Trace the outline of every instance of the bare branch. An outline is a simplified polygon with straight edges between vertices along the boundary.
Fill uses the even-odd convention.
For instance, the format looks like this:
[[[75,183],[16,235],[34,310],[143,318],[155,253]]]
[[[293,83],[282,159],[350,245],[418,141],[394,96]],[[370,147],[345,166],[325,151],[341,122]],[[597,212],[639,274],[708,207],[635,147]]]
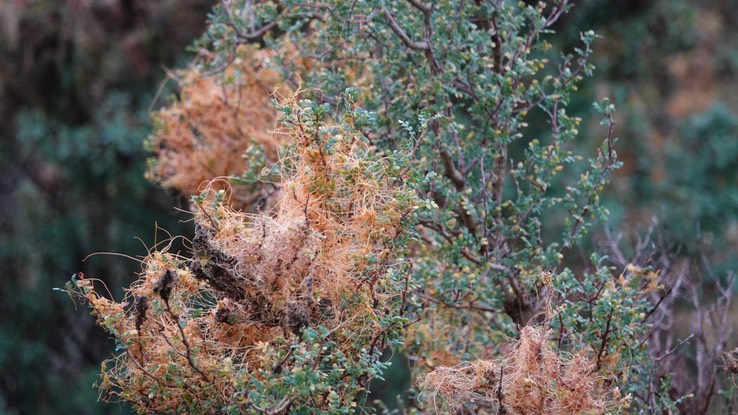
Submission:
[[[416,0],[408,0],[409,3],[414,7],[420,11],[425,14],[429,14],[431,12],[431,8],[421,3],[420,1]]]
[[[253,403],[251,405],[259,412],[266,415],[277,415],[285,412],[292,403],[294,398],[290,398],[284,397],[276,407],[270,410],[262,408]]]
[[[430,50],[430,44],[426,41],[419,42],[411,39],[399,25],[387,7],[383,5],[382,11],[387,19],[387,22],[392,30],[401,40],[405,45],[411,49],[416,50]]]
[[[458,190],[462,190],[466,183],[466,181],[459,170],[455,167],[453,161],[449,152],[445,149],[440,151],[440,154],[443,162],[446,175],[454,184]]]
[[[675,346],[662,355],[654,358],[654,361],[659,362],[661,361],[673,353],[684,344],[686,343],[696,335],[692,332],[689,336],[682,340]]]
[[[605,331],[602,337],[599,351],[597,355],[596,364],[596,371],[599,371],[601,367],[602,361],[603,356],[604,356],[607,343],[610,333],[615,330],[611,326],[613,314],[614,314],[614,310],[611,310],[608,316],[606,323]]]
[[[208,382],[212,382],[212,380],[200,369],[195,365],[192,355],[191,348],[182,327],[179,323],[179,317],[172,310],[169,303],[168,299],[163,298],[167,311],[174,320],[182,338],[182,342],[185,347],[186,352],[185,357],[191,367],[202,376],[203,379]],[[167,341],[166,337],[162,331],[162,334]]]
[[[233,25],[233,29],[237,31],[237,40],[244,42],[250,42],[258,40],[264,36],[267,32],[271,30],[277,25],[277,21],[272,21],[253,31],[249,33],[245,33],[238,31]]]

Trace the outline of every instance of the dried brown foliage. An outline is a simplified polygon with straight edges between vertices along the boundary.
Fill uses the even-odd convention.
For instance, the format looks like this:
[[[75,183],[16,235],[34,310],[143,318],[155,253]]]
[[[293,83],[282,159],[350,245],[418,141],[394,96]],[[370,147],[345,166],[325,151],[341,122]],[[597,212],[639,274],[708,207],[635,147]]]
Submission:
[[[147,177],[167,188],[173,188],[187,196],[199,194],[203,185],[218,177],[240,176],[248,168],[258,171],[277,161],[279,149],[289,140],[286,135],[275,133],[277,114],[272,101],[274,94],[288,95],[292,92],[271,60],[277,52],[242,46],[237,52],[233,63],[221,72],[206,74],[194,66],[177,74],[176,79],[180,87],[179,99],[154,115],[157,129],[150,141],[154,157],[150,161]],[[274,189],[267,187],[246,187],[242,186],[231,201],[234,206],[246,207],[257,201],[266,199],[274,193]],[[244,155],[252,146],[256,146],[264,156],[264,165],[248,166],[249,160]],[[307,61],[294,58],[295,64],[301,67],[307,66]],[[277,53],[294,56],[288,49]],[[228,184],[224,181],[214,186],[222,188]]]
[[[601,378],[596,375],[593,362],[581,353],[566,358],[555,351],[549,339],[549,331],[528,326],[521,330],[520,339],[510,354],[500,361],[477,360],[448,367],[440,367],[426,375],[423,385],[424,389],[442,397],[447,405],[453,408],[460,408],[468,404],[500,414],[517,415],[545,414],[549,415],[580,414],[600,414],[626,402],[621,400],[617,389],[609,390]]]
[[[157,412],[176,410],[182,402],[257,407],[245,397],[233,402],[238,387],[254,378],[263,380],[266,372],[277,376],[297,363],[288,358],[296,352],[291,345],[307,346],[298,342],[301,328],[321,326],[328,330],[337,350],[352,357],[362,349],[379,350],[383,347],[381,318],[394,311],[387,307],[393,297],[405,296],[386,274],[396,260],[396,237],[402,230],[400,222],[412,207],[377,156],[360,141],[356,131],[303,120],[305,113],[295,110],[293,119],[280,133],[293,141],[289,160],[283,160],[283,177],[276,209],[272,213],[246,214],[227,205],[227,192],[206,187],[206,197],[196,199],[194,257],[189,259],[170,253],[166,247],[147,256],[140,279],[131,286],[123,303],[116,303],[97,294],[91,280],[83,279],[77,282],[101,324],[122,344],[125,352],[105,365],[102,387],[124,400],[136,403],[141,410]],[[330,152],[322,150],[329,138],[332,142]],[[293,100],[285,104],[297,107]]]

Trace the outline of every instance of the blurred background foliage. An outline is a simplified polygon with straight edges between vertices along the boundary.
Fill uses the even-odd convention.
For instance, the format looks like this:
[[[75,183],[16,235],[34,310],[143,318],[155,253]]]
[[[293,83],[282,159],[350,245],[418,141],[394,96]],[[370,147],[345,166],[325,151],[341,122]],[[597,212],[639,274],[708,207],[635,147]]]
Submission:
[[[0,3],[0,231],[0,413],[15,414],[83,414],[120,413],[124,408],[96,403],[98,391],[91,387],[99,371],[99,362],[110,355],[111,344],[84,308],[76,308],[65,294],[52,291],[77,271],[103,279],[119,299],[121,287],[128,286],[138,268],[137,262],[114,256],[96,256],[81,262],[89,253],[102,251],[141,255],[146,249],[137,237],[150,247],[155,241],[156,225],[175,233],[184,231],[174,208],[178,202],[143,179],[146,155],[142,143],[150,131],[149,109],[161,103],[155,97],[167,68],[185,64],[187,60],[185,49],[202,31],[212,2],[201,0],[119,1],[91,0],[11,0]]]
[[[150,132],[149,111],[162,105],[172,89],[163,83],[167,69],[187,64],[185,49],[202,31],[212,0],[7,0],[0,3],[0,273],[0,414],[119,413],[129,411],[122,406],[97,404],[97,391],[91,387],[99,370],[99,362],[110,355],[112,344],[84,309],[76,309],[65,294],[52,291],[77,271],[104,280],[117,299],[134,278],[138,263],[115,256],[96,256],[81,262],[89,253],[104,251],[139,255],[156,242],[156,224],[174,234],[186,231],[175,208],[184,202],[144,181],[145,157],[143,142]],[[719,279],[738,264],[738,96],[735,92],[738,57],[737,7],[730,0],[581,0],[556,29],[559,34],[550,40],[567,52],[582,30],[593,29],[604,38],[595,44],[595,77],[586,80],[570,109],[593,124],[581,129],[580,145],[593,146],[592,135],[602,133],[590,103],[607,96],[616,104],[618,151],[624,163],[605,195],[612,219],[590,237],[592,246],[608,239],[606,230],[631,239],[651,226],[657,228],[659,242],[678,257],[695,258],[709,265],[709,275]],[[390,396],[399,391],[383,390],[376,395]],[[697,271],[691,278],[698,281],[703,277]]]
[[[589,94],[580,94],[581,105],[588,105],[593,97],[610,97],[618,109],[618,152],[624,164],[609,190],[609,206],[614,214],[607,226],[625,233],[641,232],[656,220],[659,230],[678,255],[689,256],[709,255],[711,263],[723,271],[736,267],[735,251],[738,246],[738,128],[738,100],[735,93],[738,64],[737,31],[732,23],[738,15],[732,1],[610,1],[592,0],[581,3],[561,26],[561,43],[569,42],[582,27],[592,26],[603,38],[596,47],[593,62],[597,67],[595,77],[589,80]]]

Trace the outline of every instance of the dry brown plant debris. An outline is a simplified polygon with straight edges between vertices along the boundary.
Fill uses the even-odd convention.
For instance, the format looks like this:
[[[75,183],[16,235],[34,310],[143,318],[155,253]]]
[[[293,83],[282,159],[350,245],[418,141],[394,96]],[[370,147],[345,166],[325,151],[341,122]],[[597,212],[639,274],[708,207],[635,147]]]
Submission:
[[[517,415],[549,415],[600,414],[626,403],[627,399],[621,399],[618,389],[609,390],[602,379],[596,376],[593,363],[584,354],[576,354],[569,358],[565,358],[554,350],[549,343],[549,330],[528,326],[521,330],[520,339],[513,350],[506,358],[499,361],[476,360],[449,367],[440,367],[428,374],[423,383],[423,389],[443,398],[446,405],[456,409],[469,405],[498,414]]]
[[[221,72],[205,74],[195,65],[174,75],[180,87],[178,100],[154,114],[156,131],[150,139],[152,155],[146,177],[164,187],[174,189],[186,196],[198,195],[205,184],[218,177],[241,176],[248,167],[257,172],[277,161],[279,150],[290,140],[286,135],[275,133],[277,114],[272,101],[274,94],[289,95],[292,91],[273,62],[276,53],[291,55],[288,49],[279,52],[247,46],[240,46],[233,63]],[[276,192],[274,186],[241,186],[230,201],[236,207],[248,207],[257,202],[266,200]],[[247,165],[257,160],[245,157],[245,153],[254,146],[263,157],[259,166]],[[305,68],[307,61],[294,58],[296,66]],[[223,180],[218,186],[224,188],[228,184]],[[264,178],[278,181],[278,177]]]
[[[281,130],[281,136],[291,138],[289,159],[283,159],[281,189],[276,208],[270,213],[250,214],[236,210],[227,203],[228,193],[215,187],[205,189],[204,196],[195,201],[195,234],[191,242],[195,256],[191,259],[170,253],[168,247],[152,252],[143,262],[143,272],[120,304],[98,294],[91,279],[81,279],[77,283],[102,325],[117,339],[123,352],[104,364],[102,389],[123,400],[136,403],[141,411],[155,413],[177,410],[181,402],[212,402],[216,395],[219,405],[231,404],[237,388],[266,370],[277,375],[290,367],[291,345],[298,341],[302,327],[327,327],[338,350],[351,357],[361,348],[381,350],[382,317],[394,311],[386,306],[402,294],[386,274],[397,260],[396,236],[402,231],[401,219],[412,210],[411,198],[399,196],[404,191],[390,176],[383,160],[361,141],[357,132],[344,126],[334,127],[305,120],[306,112],[300,110],[294,94],[284,105],[293,107],[294,119]],[[331,141],[330,151],[324,151],[324,144]]]

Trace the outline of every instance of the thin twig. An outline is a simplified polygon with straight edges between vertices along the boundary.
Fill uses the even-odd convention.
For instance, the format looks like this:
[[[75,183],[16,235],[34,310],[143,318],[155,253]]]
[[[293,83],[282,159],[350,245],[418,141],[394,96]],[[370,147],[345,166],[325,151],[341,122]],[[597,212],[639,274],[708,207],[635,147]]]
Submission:
[[[396,34],[405,45],[411,49],[416,50],[429,50],[431,45],[426,41],[419,42],[411,39],[399,25],[387,7],[383,5],[382,10],[392,31]]]
[[[264,25],[263,26],[248,33],[241,31],[236,23],[233,19],[230,9],[226,7],[226,13],[228,17],[229,21],[229,25],[236,33],[236,40],[243,43],[252,42],[261,38],[269,31],[276,27],[277,23],[276,19]],[[253,20],[251,23],[253,24]]]
[[[154,380],[157,384],[161,384],[160,380],[147,371],[133,356],[128,349],[126,349],[126,353],[131,361],[147,376]]]
[[[673,289],[673,286],[671,286],[664,295],[660,296],[659,300],[657,302],[645,315],[642,321],[646,321],[658,308],[664,300],[665,298],[669,296]]]
[[[676,350],[696,335],[692,332],[689,336],[681,341],[675,346],[670,350],[667,351],[664,355],[654,358],[654,362],[659,362],[675,352]]]
[[[259,412],[266,415],[277,415],[286,411],[293,401],[294,397],[284,397],[276,407],[270,410],[262,408],[258,406],[252,402],[251,405],[253,407]]]
[[[609,335],[612,331],[611,326],[612,317],[614,313],[614,309],[610,311],[606,324],[605,331],[603,335],[599,351],[597,357],[596,362],[596,371],[599,371],[601,367],[601,361],[606,348],[607,342]]]
[[[207,375],[200,369],[196,366],[192,358],[191,349],[190,345],[186,338],[185,334],[182,327],[179,323],[179,317],[172,311],[168,300],[164,299],[165,306],[168,312],[173,318],[182,338],[182,342],[185,346],[186,354],[185,356],[187,360],[191,367],[201,375],[206,382],[211,382]]]
[[[426,14],[430,13],[431,9],[427,6],[422,4],[420,1],[416,0],[408,0],[409,3],[414,7],[423,13]]]
[[[503,400],[504,396],[502,390],[502,384],[504,372],[504,365],[500,365],[500,373],[497,391],[496,395],[498,402],[498,415],[507,415],[507,410],[503,404]]]

